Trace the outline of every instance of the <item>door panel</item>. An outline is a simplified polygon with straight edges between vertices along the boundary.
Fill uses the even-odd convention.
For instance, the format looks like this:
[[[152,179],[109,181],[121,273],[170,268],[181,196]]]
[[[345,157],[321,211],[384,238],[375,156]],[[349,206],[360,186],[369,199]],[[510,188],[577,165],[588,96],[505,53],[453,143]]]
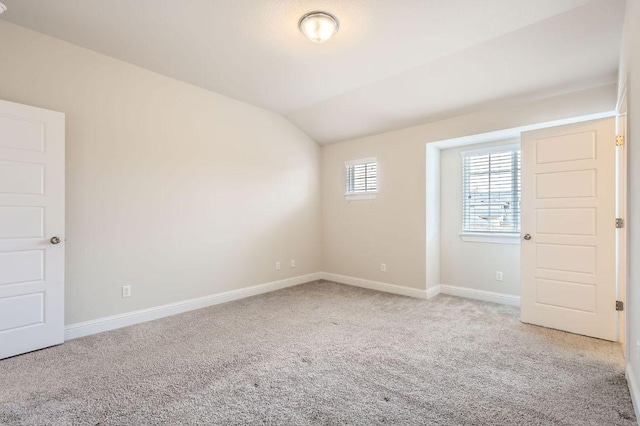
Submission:
[[[18,284],[27,282],[40,281],[44,280],[44,257],[43,250],[32,250],[30,251],[18,251],[0,252],[0,285],[7,284]]]
[[[0,101],[0,359],[60,343],[64,341],[64,243],[54,245],[50,243],[51,237],[58,236],[64,242],[64,115],[60,113],[8,102]]]
[[[595,312],[595,286],[568,282],[537,279],[537,294],[536,298],[537,302],[544,305],[557,306],[563,308],[573,309],[588,312]]]
[[[522,283],[521,318],[524,322],[610,340],[617,340],[615,301],[615,139],[613,119],[606,119],[522,133],[522,232],[533,237],[529,240],[523,240],[521,247]]]
[[[564,235],[589,236],[591,237],[595,236],[596,226],[596,213],[595,209],[542,209],[536,211],[536,226],[535,230],[537,234]]]
[[[4,161],[0,160],[0,193],[39,195],[44,195],[43,181],[44,171],[44,165],[35,163],[29,163],[9,161]]]
[[[40,152],[44,152],[44,139],[45,135],[43,122],[24,119],[17,117],[10,117],[0,116],[0,147]]]
[[[40,292],[32,294],[7,297],[0,299],[0,322],[5,330],[9,330],[21,328],[29,326],[42,324],[44,320],[44,293]]]
[[[538,243],[536,246],[536,268],[556,271],[561,273],[566,272],[574,272],[586,274],[595,274],[596,248],[591,246],[577,245],[543,244]]]
[[[585,159],[594,159],[596,151],[595,148],[596,136],[594,132],[590,131],[589,132],[575,133],[553,137],[539,139],[536,144],[536,163],[540,164],[580,160]]]
[[[536,182],[535,191],[538,199],[551,198],[578,198],[595,197],[596,179],[596,175],[595,170],[582,170],[580,171],[541,173],[536,175]],[[557,184],[562,181],[562,185]]]
[[[0,239],[27,238],[42,238],[44,229],[44,209],[41,207],[0,207]]]

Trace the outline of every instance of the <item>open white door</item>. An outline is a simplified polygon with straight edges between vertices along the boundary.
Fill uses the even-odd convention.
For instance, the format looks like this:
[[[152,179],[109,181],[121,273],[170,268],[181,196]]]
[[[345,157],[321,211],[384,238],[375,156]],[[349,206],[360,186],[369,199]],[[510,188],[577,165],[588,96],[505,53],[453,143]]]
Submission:
[[[64,174],[64,114],[0,100],[0,359],[64,342]]]
[[[524,322],[613,341],[617,340],[616,307],[615,232],[615,124],[612,118],[527,132],[522,134],[522,229],[523,239],[521,247],[521,320]]]

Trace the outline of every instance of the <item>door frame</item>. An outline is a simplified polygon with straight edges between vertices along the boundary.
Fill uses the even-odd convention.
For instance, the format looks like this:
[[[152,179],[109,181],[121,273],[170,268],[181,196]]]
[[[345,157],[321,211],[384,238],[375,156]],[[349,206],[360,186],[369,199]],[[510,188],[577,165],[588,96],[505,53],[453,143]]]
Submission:
[[[624,302],[624,310],[618,313],[618,326],[619,340],[623,347],[623,352],[628,360],[628,353],[629,331],[627,327],[629,291],[627,284],[629,275],[629,257],[627,245],[628,229],[626,222],[628,217],[627,203],[628,191],[628,171],[627,148],[628,143],[627,100],[627,76],[625,75],[619,91],[616,107],[616,135],[623,135],[625,139],[624,144],[616,147],[616,165],[617,169],[616,184],[616,217],[621,218],[625,221],[624,227],[617,229],[616,235],[617,289],[618,300]]]
[[[617,117],[619,108],[615,110],[539,123],[479,134],[436,141],[426,143],[425,153],[426,157],[426,188],[440,188],[440,168],[432,166],[439,160],[440,150],[464,146],[498,141],[511,138],[519,138],[522,132],[606,118]],[[440,293],[440,285],[439,266],[440,261],[439,244],[440,233],[439,224],[440,209],[439,192],[435,190],[426,196],[426,207],[427,223],[426,230],[427,264],[426,281],[425,285],[428,299]],[[618,315],[617,327],[618,331],[617,341],[623,343],[627,341],[628,330],[620,328],[626,325],[627,311],[626,306],[628,291],[626,287],[627,269],[628,265],[626,261],[628,254],[626,246],[626,228],[623,228],[624,244],[620,249],[619,258],[625,260],[617,263],[616,269],[624,268],[624,272],[620,276],[625,278],[616,282],[616,291],[625,306],[624,315]],[[623,171],[620,167],[617,172],[621,183],[625,187],[623,217],[626,217],[626,187],[627,180],[626,157],[626,142],[623,148],[625,162]],[[626,94],[626,85],[625,83],[623,93],[620,99],[624,99]]]

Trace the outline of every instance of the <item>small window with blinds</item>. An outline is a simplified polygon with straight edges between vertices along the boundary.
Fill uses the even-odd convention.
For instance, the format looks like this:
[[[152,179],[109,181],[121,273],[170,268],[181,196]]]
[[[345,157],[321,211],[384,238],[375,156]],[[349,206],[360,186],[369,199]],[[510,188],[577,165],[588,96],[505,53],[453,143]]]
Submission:
[[[489,148],[483,150],[467,151],[462,153],[463,171],[463,233],[482,233],[511,234],[520,232],[521,171],[521,153],[518,145]]]
[[[365,198],[371,199],[376,197],[378,187],[377,176],[377,158],[367,158],[358,160],[345,162],[346,172],[346,191],[344,195],[352,199]]]

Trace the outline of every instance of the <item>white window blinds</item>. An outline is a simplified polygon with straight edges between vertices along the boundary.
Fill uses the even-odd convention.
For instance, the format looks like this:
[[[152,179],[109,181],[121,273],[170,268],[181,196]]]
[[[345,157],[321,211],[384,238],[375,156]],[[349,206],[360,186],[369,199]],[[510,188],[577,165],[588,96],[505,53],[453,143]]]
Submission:
[[[374,192],[377,192],[377,160],[374,158],[370,158],[360,160],[352,161],[345,163],[346,169],[346,194],[362,194]]]
[[[505,146],[486,150],[462,152],[463,170],[463,232],[520,233],[521,171],[521,158],[519,146]]]

